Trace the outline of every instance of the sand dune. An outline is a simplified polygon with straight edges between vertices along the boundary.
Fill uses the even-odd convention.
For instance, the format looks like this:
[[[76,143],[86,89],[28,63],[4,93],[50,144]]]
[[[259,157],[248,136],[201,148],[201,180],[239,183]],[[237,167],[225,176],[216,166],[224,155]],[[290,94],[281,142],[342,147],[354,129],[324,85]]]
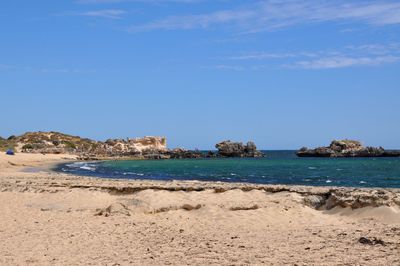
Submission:
[[[125,265],[129,264],[140,265],[252,265],[256,264],[293,265],[400,265],[400,212],[398,202],[399,190],[366,190],[273,186],[193,182],[165,182],[96,179],[48,172],[46,165],[74,158],[61,155],[31,155],[19,154],[15,157],[0,155],[0,261],[0,265]],[[381,195],[368,206],[359,205],[365,195]],[[328,210],[329,205],[338,194],[334,207]],[[370,241],[360,241],[361,236]]]

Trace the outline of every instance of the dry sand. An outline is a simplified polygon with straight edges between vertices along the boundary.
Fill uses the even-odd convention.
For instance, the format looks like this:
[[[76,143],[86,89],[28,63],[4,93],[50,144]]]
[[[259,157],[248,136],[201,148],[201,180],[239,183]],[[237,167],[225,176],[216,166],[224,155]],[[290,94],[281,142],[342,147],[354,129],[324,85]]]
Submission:
[[[257,265],[261,264],[276,265],[400,265],[400,190],[367,190],[235,184],[192,182],[164,182],[97,179],[54,173],[48,170],[48,165],[74,159],[71,155],[40,155],[20,154],[9,156],[0,154],[0,265],[129,265]],[[334,194],[343,197],[335,202],[342,206],[352,206],[357,209],[337,207],[327,211],[324,205],[318,210],[312,207],[318,197]],[[373,242],[365,244],[358,242],[362,236]]]

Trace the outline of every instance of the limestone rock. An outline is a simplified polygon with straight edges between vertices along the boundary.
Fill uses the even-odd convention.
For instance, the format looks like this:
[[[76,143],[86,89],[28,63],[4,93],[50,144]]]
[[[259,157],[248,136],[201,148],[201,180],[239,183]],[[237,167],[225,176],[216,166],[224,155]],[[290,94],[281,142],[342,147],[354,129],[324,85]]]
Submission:
[[[207,155],[203,153],[198,150],[190,151],[192,150],[186,150],[181,148],[177,148],[170,151],[169,152],[170,158],[177,159],[192,159],[205,158],[206,156]]]
[[[375,237],[374,238],[360,237],[358,241],[360,243],[366,245],[380,245],[384,246],[387,244],[384,241]]]
[[[166,137],[157,137],[147,136],[142,138],[124,139],[109,139],[105,142],[97,141],[56,132],[28,132],[21,136],[13,138],[13,143],[15,143],[18,151],[29,153],[59,154],[63,153],[68,154],[76,154],[83,158],[104,157],[140,157],[145,152],[154,151],[157,153],[163,152],[167,150],[166,141]]]
[[[314,195],[308,195],[310,196],[305,196],[303,200],[305,205],[311,207],[315,209],[318,209],[326,203],[326,198],[322,197],[324,196]]]
[[[362,145],[359,141],[351,140],[335,140],[327,147],[320,147],[313,149],[309,149],[305,147],[301,148],[296,154],[300,157],[400,157],[400,151],[387,151],[380,147],[366,147]]]
[[[97,210],[96,216],[104,216],[106,217],[114,215],[118,215],[131,216],[131,212],[129,208],[123,204],[121,203],[114,203],[112,204],[106,208]]]
[[[248,142],[245,146],[243,143],[239,142],[232,142],[229,140],[218,143],[215,147],[218,149],[218,155],[224,157],[261,157],[264,155],[259,151],[257,150],[256,146],[252,141]]]

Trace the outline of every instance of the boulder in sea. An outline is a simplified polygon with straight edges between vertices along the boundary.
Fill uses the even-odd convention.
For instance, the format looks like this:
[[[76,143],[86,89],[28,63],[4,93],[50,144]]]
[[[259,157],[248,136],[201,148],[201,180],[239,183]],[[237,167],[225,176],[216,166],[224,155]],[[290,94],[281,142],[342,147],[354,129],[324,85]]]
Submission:
[[[246,145],[240,142],[232,142],[229,140],[218,143],[214,146],[218,149],[218,155],[222,157],[262,157],[263,153],[257,150],[256,146],[253,142],[249,141]]]
[[[335,140],[327,147],[320,147],[313,149],[309,149],[305,147],[301,148],[296,154],[300,157],[400,157],[400,151],[387,151],[381,147],[366,147],[362,145],[359,141],[351,140]]]

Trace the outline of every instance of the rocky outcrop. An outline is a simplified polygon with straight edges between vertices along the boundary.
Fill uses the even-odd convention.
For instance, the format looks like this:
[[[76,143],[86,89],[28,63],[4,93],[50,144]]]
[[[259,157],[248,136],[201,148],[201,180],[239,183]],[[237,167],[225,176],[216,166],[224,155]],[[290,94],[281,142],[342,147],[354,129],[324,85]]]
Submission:
[[[167,150],[166,141],[166,137],[161,137],[148,136],[141,138],[125,139],[127,140],[121,139],[109,139],[104,143],[110,148],[122,152],[122,153],[127,152],[131,152],[140,153],[147,150],[152,150],[163,151]]]
[[[125,205],[117,202],[118,203],[114,203],[103,209],[97,209],[95,216],[103,216],[105,217],[122,215],[123,216],[131,216],[131,212],[129,208]]]
[[[238,142],[224,141],[220,143],[216,144],[217,152],[210,151],[204,152],[197,150],[188,150],[180,148],[172,149],[167,149],[167,142],[165,137],[160,137],[148,136],[141,138],[113,139],[109,139],[103,142],[56,132],[29,132],[19,136],[13,136],[7,139],[0,138],[0,149],[5,150],[11,148],[18,152],[31,153],[54,154],[70,154],[77,155],[80,160],[94,160],[112,158],[118,158],[157,159],[194,159],[205,158],[228,157],[260,157],[264,154],[257,150],[256,146],[253,142],[249,142],[245,145]]]
[[[124,139],[109,139],[103,143],[101,145],[107,156],[122,156],[124,157],[128,156],[135,157],[139,157],[146,154],[148,155],[156,153],[158,154],[163,152],[167,150],[166,141],[166,137],[159,137],[147,136],[142,138]]]
[[[30,132],[7,141],[14,143],[18,152],[33,153],[56,154],[74,154],[78,155],[82,158],[111,157],[140,157],[144,154],[157,153],[162,153],[167,151],[166,141],[165,137],[148,137],[129,139],[110,139],[104,142],[79,137],[56,132]]]
[[[323,189],[322,187],[321,193],[306,193],[303,197],[304,204],[315,209],[324,210],[329,210],[338,207],[345,208],[358,209],[368,207],[375,207],[386,206],[390,207],[395,206],[400,206],[400,197],[399,190],[392,191],[387,189],[368,189],[346,188],[324,188],[329,191],[322,193]]]
[[[218,143],[215,147],[218,149],[218,155],[222,157],[262,157],[263,153],[257,150],[256,146],[253,142],[249,141],[246,145],[240,142],[232,142],[229,140]]]
[[[99,147],[100,143],[89,139],[83,138],[76,136],[69,135],[56,132],[29,132],[20,136],[14,137],[13,140],[16,144],[16,150],[20,152],[32,153],[57,154],[65,153],[66,154],[78,154],[86,152],[90,153],[94,153]]]
[[[205,158],[207,154],[200,152],[202,151],[196,150],[187,150],[180,148],[175,148],[177,149],[170,150],[168,153],[172,159],[194,159]]]
[[[309,149],[305,147],[301,148],[296,154],[300,157],[400,157],[400,151],[387,151],[381,147],[366,147],[362,145],[359,141],[351,140],[341,140],[339,141],[335,140],[327,147],[320,147],[313,149]]]

